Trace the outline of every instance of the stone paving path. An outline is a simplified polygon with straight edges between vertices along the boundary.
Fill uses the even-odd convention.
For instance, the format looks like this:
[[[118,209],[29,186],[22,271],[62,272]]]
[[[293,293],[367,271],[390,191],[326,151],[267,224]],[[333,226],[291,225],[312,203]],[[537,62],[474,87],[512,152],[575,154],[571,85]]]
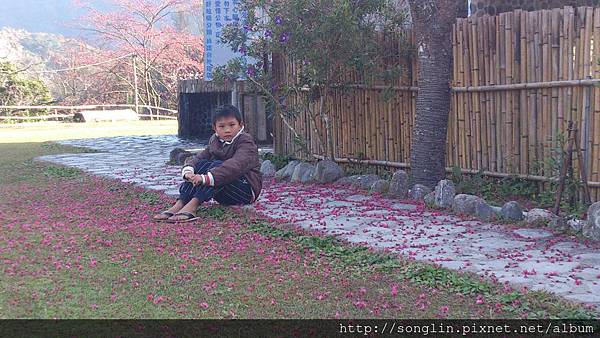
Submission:
[[[512,229],[508,226],[466,220],[439,212],[426,211],[421,204],[391,199],[350,188],[333,187],[329,185],[306,185],[269,181],[255,204],[247,207],[266,217],[335,236],[352,243],[367,245],[423,261],[433,262],[454,270],[468,271],[534,290],[547,290],[569,299],[588,304],[600,309],[600,248],[572,240],[565,236],[542,229]],[[37,159],[75,167],[94,174],[105,176],[140,185],[148,189],[164,191],[171,196],[177,196],[179,167],[166,165],[170,151],[175,147],[198,149],[204,145],[180,140],[174,136],[150,136],[146,137],[121,137],[64,141],[58,143],[92,148],[103,152],[97,153],[71,154],[44,156]]]

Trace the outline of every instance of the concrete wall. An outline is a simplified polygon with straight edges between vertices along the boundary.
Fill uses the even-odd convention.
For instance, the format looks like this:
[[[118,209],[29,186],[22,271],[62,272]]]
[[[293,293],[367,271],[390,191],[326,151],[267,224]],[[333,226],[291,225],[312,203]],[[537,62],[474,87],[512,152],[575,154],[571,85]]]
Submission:
[[[577,7],[584,6],[600,7],[600,0],[471,0],[471,15],[477,16],[486,15],[495,15],[499,13],[511,11],[517,9],[521,9],[531,11],[543,9],[560,8],[567,6]]]

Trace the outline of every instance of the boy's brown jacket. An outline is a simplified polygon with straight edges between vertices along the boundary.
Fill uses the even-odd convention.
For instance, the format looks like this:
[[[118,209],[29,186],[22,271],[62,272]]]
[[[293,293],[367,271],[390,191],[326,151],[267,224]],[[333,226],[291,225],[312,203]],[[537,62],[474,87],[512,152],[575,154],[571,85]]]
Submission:
[[[224,161],[222,165],[209,170],[213,177],[215,187],[225,185],[245,175],[252,188],[254,196],[254,200],[258,197],[262,189],[262,174],[260,171],[260,163],[258,153],[258,148],[255,143],[252,136],[246,132],[242,132],[229,145],[222,142],[215,134],[209,139],[208,146],[202,151],[193,156],[186,159],[185,166],[194,166],[200,159],[211,160],[219,160]]]

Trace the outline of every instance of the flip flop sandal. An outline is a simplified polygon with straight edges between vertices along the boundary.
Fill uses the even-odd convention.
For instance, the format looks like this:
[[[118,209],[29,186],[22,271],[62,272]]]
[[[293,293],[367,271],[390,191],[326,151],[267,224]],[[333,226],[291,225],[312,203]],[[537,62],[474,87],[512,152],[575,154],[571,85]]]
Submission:
[[[164,211],[159,214],[161,215],[165,214],[163,215],[169,216],[166,218],[160,218],[162,219],[153,218],[153,220],[159,222],[163,222],[169,220],[167,219],[171,217],[175,214],[173,213],[168,211]]]
[[[193,221],[198,219],[199,217],[189,212],[179,212],[172,216],[185,216],[187,217],[183,219],[173,220],[170,219],[166,221],[168,222],[171,223],[180,223]]]

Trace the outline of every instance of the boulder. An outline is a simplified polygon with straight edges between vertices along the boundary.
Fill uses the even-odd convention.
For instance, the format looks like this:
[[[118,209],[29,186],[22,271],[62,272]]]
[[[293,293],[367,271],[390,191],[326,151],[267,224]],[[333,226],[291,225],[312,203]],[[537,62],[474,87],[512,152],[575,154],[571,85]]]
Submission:
[[[266,177],[270,177],[274,176],[276,172],[276,168],[274,164],[269,160],[264,160],[266,161],[263,161],[260,168],[260,172]]]
[[[430,206],[433,206],[435,202],[435,192],[433,191],[424,196],[424,198],[423,198],[425,203]]]
[[[485,200],[477,196],[473,195],[464,194],[460,194],[455,196],[452,204],[452,208],[454,212],[472,215],[485,220],[488,220],[493,218],[495,214],[491,206],[488,205]]]
[[[409,194],[410,198],[417,200],[423,200],[426,195],[432,192],[432,190],[428,187],[420,184],[416,184],[409,190]]]
[[[408,175],[405,171],[401,170],[397,170],[393,175],[390,181],[389,186],[389,192],[388,190],[389,195],[400,198],[406,198],[408,193],[409,185],[409,179]]]
[[[343,177],[344,177],[344,172],[342,168],[335,162],[330,160],[322,160],[317,163],[314,171],[313,180],[319,183],[331,183]]]
[[[486,201],[482,199],[481,199],[476,203],[475,212],[475,216],[483,220],[489,220],[494,219],[496,214],[489,204],[488,206]]]
[[[275,173],[275,179],[279,181],[288,180],[290,179],[293,173],[296,166],[301,163],[301,161],[293,160],[295,161],[291,161],[285,166]]]
[[[380,176],[373,174],[370,174],[366,175],[358,175],[354,178],[352,179],[354,180],[353,185],[354,185],[361,188],[366,190],[370,189],[373,184],[374,183],[379,180],[380,180]]]
[[[295,167],[290,179],[291,182],[298,182],[305,183],[309,181],[311,176],[314,172],[314,165],[304,162],[302,162],[295,166]]]
[[[345,186],[354,185],[355,179],[352,177],[354,176],[345,176],[335,181],[333,184],[337,186]]]
[[[510,201],[506,203],[505,203],[502,208],[500,212],[500,216],[504,219],[511,221],[520,221],[524,219],[523,211],[518,202],[514,201]]]
[[[373,192],[384,193],[388,191],[390,184],[387,180],[383,180],[381,179],[379,180],[374,182],[371,187],[370,190]]]
[[[312,168],[306,171],[305,172],[302,176],[301,174],[300,181],[302,183],[306,183],[313,182],[314,172],[315,170],[314,165]]]
[[[547,210],[534,208],[527,212],[525,216],[525,220],[527,224],[534,225],[547,225],[551,227],[556,228],[560,226],[560,220],[558,216]]]
[[[455,194],[455,188],[453,182],[449,180],[441,180],[436,186],[434,191],[435,195],[434,196],[434,203],[437,207],[444,208],[450,208],[452,207]]]
[[[192,153],[182,148],[177,147],[170,151],[170,163],[172,163],[178,165],[182,165],[185,163],[185,159],[187,159],[187,157],[192,156]]]
[[[587,213],[587,221],[582,230],[584,236],[593,240],[600,240],[600,202],[596,202],[589,207]]]
[[[178,154],[176,163],[179,165],[184,165],[186,161],[189,157],[193,156],[193,153],[189,152],[184,152],[186,153],[182,153]]]
[[[482,199],[479,197],[474,195],[462,194],[457,194],[454,198],[452,205],[452,210],[457,213],[468,214],[474,215],[476,210],[476,204]]]

